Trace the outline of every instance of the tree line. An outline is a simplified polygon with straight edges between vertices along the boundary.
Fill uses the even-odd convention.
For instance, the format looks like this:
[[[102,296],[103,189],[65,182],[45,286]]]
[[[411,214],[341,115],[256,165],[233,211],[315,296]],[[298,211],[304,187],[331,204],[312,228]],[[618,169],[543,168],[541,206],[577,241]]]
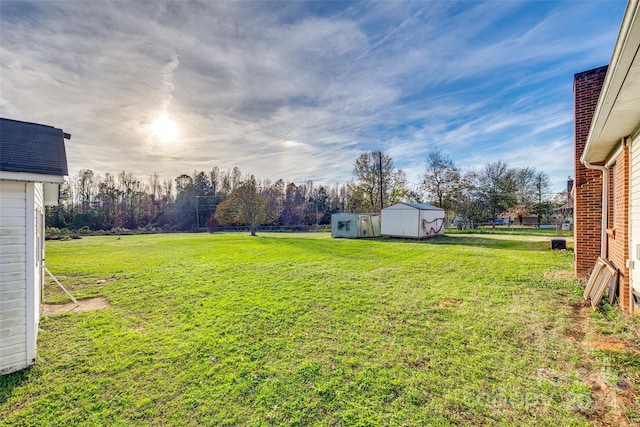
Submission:
[[[402,201],[432,204],[445,209],[448,221],[469,226],[494,219],[505,213],[517,217],[533,214],[547,216],[560,206],[566,195],[554,199],[549,197],[549,179],[547,175],[532,168],[512,168],[502,161],[487,164],[480,170],[462,170],[443,152],[437,149],[428,153],[419,185],[410,187],[405,172],[395,167],[392,157],[379,151],[362,153],[354,163],[352,179],[348,183],[329,185],[315,185],[311,180],[298,184],[282,180],[258,179],[252,174],[243,174],[238,167],[225,171],[215,167],[208,171],[194,171],[191,175],[182,174],[173,179],[161,177],[156,173],[144,180],[124,170],[116,175],[108,173],[102,177],[89,169],[82,169],[61,186],[61,204],[47,209],[47,227],[98,230],[146,229],[167,231],[216,230],[221,227],[248,226],[253,235],[261,225],[302,228],[329,224],[332,212],[379,212],[382,208]]]
[[[490,162],[478,170],[463,170],[457,167],[447,155],[436,149],[427,154],[426,170],[422,178],[421,187],[434,205],[444,208],[450,222],[455,222],[465,227],[488,221],[493,221],[502,216],[513,218],[514,222],[522,224],[524,217],[533,215],[537,216],[537,223],[563,221],[570,213],[572,204],[567,190],[556,194],[550,193],[550,180],[548,174],[531,167],[510,167],[503,161]]]
[[[116,175],[108,173],[102,178],[89,168],[81,170],[62,185],[60,193],[60,205],[47,209],[47,226],[58,228],[101,230],[124,229],[147,229],[167,231],[186,231],[208,229],[212,231],[222,226],[250,225],[237,209],[237,200],[249,197],[252,203],[259,204],[264,201],[263,212],[252,220],[264,225],[303,226],[326,224],[331,219],[329,214],[345,210],[346,185],[315,185],[311,180],[301,184],[285,183],[282,179],[272,182],[268,179],[258,180],[252,175],[243,175],[238,167],[224,172],[214,166],[210,171],[194,171],[192,175],[182,174],[173,179],[169,178],[162,179],[157,173],[144,180],[124,171]]]

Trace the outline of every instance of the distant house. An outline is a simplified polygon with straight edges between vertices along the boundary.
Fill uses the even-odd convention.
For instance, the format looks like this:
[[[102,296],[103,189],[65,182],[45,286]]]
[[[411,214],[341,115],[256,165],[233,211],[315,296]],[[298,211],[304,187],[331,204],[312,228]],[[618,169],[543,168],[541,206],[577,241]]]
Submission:
[[[598,261],[599,266],[604,264],[618,275],[618,299],[622,308],[633,313],[640,313],[640,11],[640,3],[636,0],[630,0],[627,6],[610,65],[578,73],[574,78],[575,116],[575,164],[574,203],[575,271],[579,277],[588,277]]]
[[[40,314],[40,294],[44,273],[44,206],[57,204],[60,184],[68,173],[64,139],[71,137],[61,130],[50,126],[5,119],[0,119],[0,375],[21,369],[35,362],[37,333]]]
[[[406,203],[399,203],[382,209],[382,235],[391,237],[414,238],[420,239],[444,234],[445,212],[443,209],[428,204]]]
[[[540,221],[538,215],[535,215],[532,214],[528,215],[523,215],[521,216],[521,220],[518,225],[538,225]]]
[[[331,233],[332,237],[352,238],[381,237],[381,219],[380,214],[375,213],[369,214],[347,213],[336,213],[331,215]]]

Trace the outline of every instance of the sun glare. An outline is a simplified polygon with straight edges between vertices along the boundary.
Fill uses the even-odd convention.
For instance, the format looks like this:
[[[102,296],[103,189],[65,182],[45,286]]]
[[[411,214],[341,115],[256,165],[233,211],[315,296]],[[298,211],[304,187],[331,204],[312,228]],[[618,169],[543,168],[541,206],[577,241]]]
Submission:
[[[163,115],[164,116],[159,117],[152,123],[151,128],[153,135],[157,137],[161,141],[166,143],[174,141],[176,138],[178,129],[177,128],[176,123],[167,116]]]

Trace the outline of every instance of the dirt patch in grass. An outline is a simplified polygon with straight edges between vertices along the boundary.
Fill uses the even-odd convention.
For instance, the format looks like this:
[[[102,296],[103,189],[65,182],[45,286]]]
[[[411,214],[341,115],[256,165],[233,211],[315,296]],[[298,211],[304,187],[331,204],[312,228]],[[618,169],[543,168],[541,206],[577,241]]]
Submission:
[[[447,300],[440,302],[438,305],[439,308],[455,306],[460,306],[462,303],[462,301],[454,299],[447,299]]]
[[[92,283],[81,283],[75,286],[76,289],[80,289],[85,288],[89,286],[102,285],[118,280],[118,278],[114,277],[109,277],[111,278],[99,279],[97,280]]]
[[[562,270],[553,270],[551,271],[545,272],[543,276],[546,280],[568,280],[576,278],[573,272],[574,271]]]
[[[578,347],[582,349],[584,368],[580,377],[581,381],[589,387],[592,400],[592,404],[585,414],[596,426],[627,426],[636,425],[624,414],[624,408],[632,408],[638,397],[623,377],[617,384],[607,383],[606,370],[594,357],[590,356],[591,350],[597,350],[616,353],[635,350],[633,345],[629,345],[624,341],[614,337],[601,334],[593,333],[588,321],[588,314],[591,310],[587,300],[569,304],[572,310],[570,317],[573,321],[572,328],[566,332],[567,337]]]
[[[631,425],[627,418],[620,409],[619,401],[619,397],[616,392],[611,389],[605,379],[602,370],[596,369],[587,371],[587,375],[581,379],[585,384],[589,386],[593,401],[592,408],[593,412],[589,416],[597,425],[606,426],[627,426]]]
[[[588,328],[586,320],[590,307],[589,303],[586,301],[581,301],[579,302],[571,303],[569,304],[572,310],[572,314],[568,317],[573,320],[572,328],[566,331],[568,337],[572,339],[576,344],[580,344],[588,332]]]
[[[595,349],[607,351],[618,352],[623,351],[627,349],[626,343],[610,336],[599,334],[591,334],[585,342],[587,346]]]
[[[628,348],[632,349],[638,353],[640,353],[640,339],[632,339],[625,342],[625,343],[627,347]]]
[[[72,312],[75,313],[85,312],[103,309],[109,307],[109,304],[106,298],[102,297],[95,298],[91,298],[80,300],[76,303],[72,302],[61,304],[43,304],[41,307],[41,313],[47,316],[51,316],[59,314]]]

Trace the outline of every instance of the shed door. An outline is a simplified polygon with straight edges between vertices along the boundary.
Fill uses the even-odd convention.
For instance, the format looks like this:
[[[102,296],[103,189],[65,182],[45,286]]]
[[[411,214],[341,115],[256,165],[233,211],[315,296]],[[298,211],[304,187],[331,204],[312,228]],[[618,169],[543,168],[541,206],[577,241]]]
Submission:
[[[630,274],[631,284],[635,293],[640,295],[640,136],[633,141],[631,146],[630,175],[630,211],[629,216],[630,238],[630,268]]]
[[[36,208],[35,219],[35,240],[36,238],[35,247],[36,252],[35,255],[35,272],[34,277],[35,281],[34,285],[35,295],[34,301],[37,309],[36,313],[39,313],[39,305],[42,293],[42,287],[44,283],[44,214],[41,208]],[[40,316],[35,316],[37,320]]]

